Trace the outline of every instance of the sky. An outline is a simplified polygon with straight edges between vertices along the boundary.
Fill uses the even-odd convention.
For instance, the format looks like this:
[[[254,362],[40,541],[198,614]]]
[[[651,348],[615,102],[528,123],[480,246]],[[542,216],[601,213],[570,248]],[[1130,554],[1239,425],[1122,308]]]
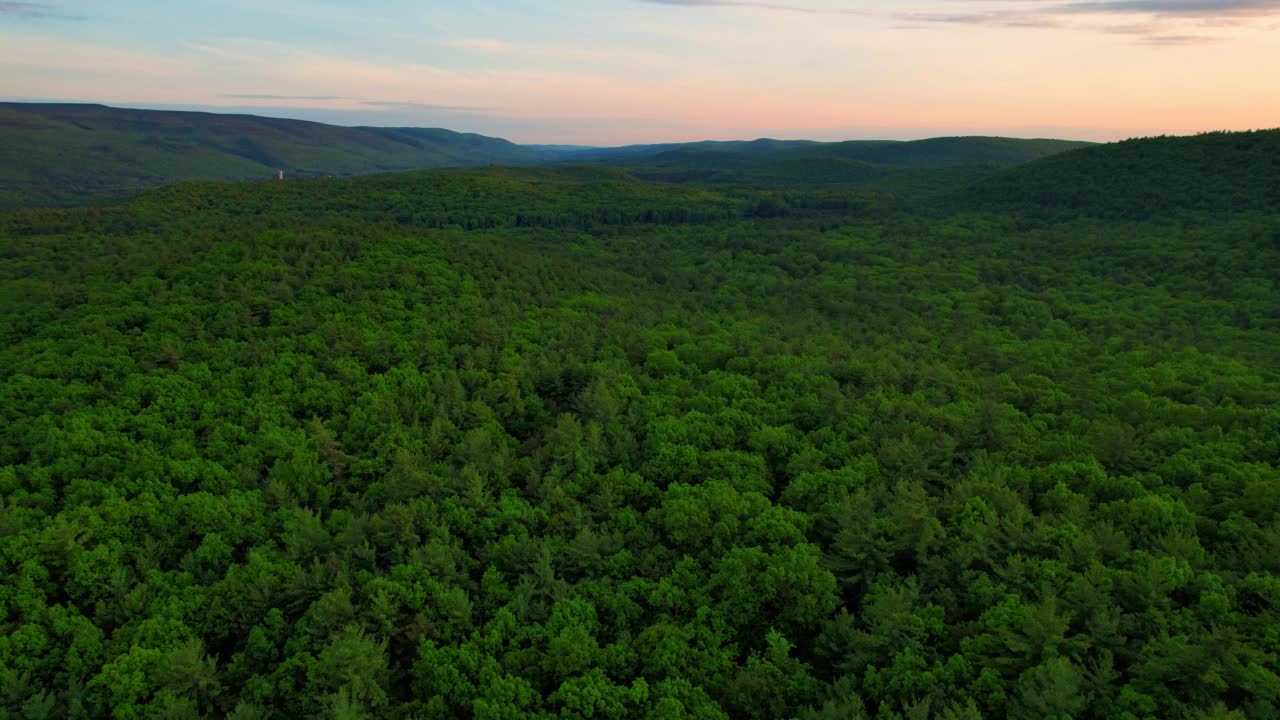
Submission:
[[[243,112],[351,125],[443,127],[498,136],[525,143],[598,145],[766,137],[830,140],[976,134],[1108,140],[1144,135],[1280,127],[1280,0],[449,0],[41,0],[0,2],[0,100],[97,102],[120,106]]]

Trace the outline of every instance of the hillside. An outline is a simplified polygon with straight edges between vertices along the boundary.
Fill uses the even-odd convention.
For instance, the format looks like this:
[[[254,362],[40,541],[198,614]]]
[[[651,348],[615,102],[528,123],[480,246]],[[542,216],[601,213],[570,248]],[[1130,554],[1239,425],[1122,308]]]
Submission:
[[[1045,215],[1064,217],[1084,215],[1121,219],[1221,216],[1244,212],[1274,212],[1280,205],[1280,129],[1260,131],[1142,138],[1077,150],[1045,158],[988,178],[960,196],[959,204],[978,204],[997,209],[1022,209]]]
[[[792,154],[798,157],[821,155],[896,167],[923,168],[970,164],[1010,165],[1024,163],[1071,150],[1091,146],[1088,142],[1047,139],[1024,139],[995,137],[970,136],[966,137],[945,137],[899,142],[875,141],[855,141],[826,144],[818,147],[793,150]]]
[[[1081,212],[1036,215],[1011,180],[1008,208],[960,197],[874,205],[878,195],[829,186],[703,187],[649,182],[601,165],[437,170],[286,182],[180,183],[107,207],[0,211],[0,718],[453,718],[778,720],[1280,718],[1280,205],[1255,188],[1248,214],[1182,203],[1179,195],[1266,177],[1265,134],[1102,146],[1051,159],[1109,168],[1176,193],[1142,220],[1103,218],[1109,198],[1080,192]],[[1047,184],[1037,164],[991,171]],[[1135,157],[1155,157],[1149,174],[1127,171]]]
[[[228,219],[270,217],[283,223],[318,217],[338,218],[436,228],[549,227],[662,224],[735,219],[748,210],[745,200],[691,187],[638,182],[616,169],[587,165],[573,167],[433,170],[383,174],[350,179],[328,178],[289,182],[231,183],[184,183],[148,193],[128,204],[126,212],[135,218],[151,218],[166,222],[191,212]]]
[[[710,184],[821,186],[839,186],[925,193],[953,190],[956,182],[968,183],[995,173],[1001,167],[1022,163],[1090,145],[1071,141],[976,137],[958,137],[910,141],[855,141],[836,143],[778,143],[764,144],[697,143],[673,147],[661,147],[656,153],[637,152],[621,156],[602,156],[597,161],[624,168],[638,177],[659,181]]]
[[[272,178],[282,169],[288,177],[349,176],[430,168],[562,162],[604,164],[620,168],[643,179],[696,184],[814,187],[823,185],[929,195],[984,177],[1000,166],[1023,162],[1084,144],[1066,141],[971,137],[902,142],[859,141],[839,143],[765,140],[592,148],[565,146],[521,146],[499,139],[438,129],[352,127],[253,116],[124,109],[93,105],[0,103],[0,208],[85,205],[122,199],[146,190],[186,181],[253,180]]]
[[[950,165],[982,163],[1013,164],[1025,162],[1063,151],[1087,146],[1092,143],[1076,141],[973,136],[961,136],[909,141],[860,141],[826,142],[802,140],[780,140],[765,138],[749,141],[707,141],[667,144],[634,145],[611,148],[587,148],[575,150],[572,159],[578,161],[628,161],[682,154],[719,153],[721,157],[744,156],[832,157],[898,167],[934,167]]]
[[[247,180],[272,178],[282,169],[287,177],[333,175],[342,176],[424,168],[500,164],[512,165],[531,164],[559,156],[554,153],[521,147],[504,140],[437,129],[405,128],[348,128],[301,121],[239,115],[121,109],[95,105],[52,105],[0,103],[0,207],[88,204],[126,197],[140,191],[187,180]]]

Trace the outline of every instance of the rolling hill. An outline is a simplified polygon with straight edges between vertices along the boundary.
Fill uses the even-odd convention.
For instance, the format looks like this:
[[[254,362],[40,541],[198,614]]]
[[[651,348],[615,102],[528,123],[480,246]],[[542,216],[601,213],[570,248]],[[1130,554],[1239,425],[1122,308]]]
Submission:
[[[890,166],[918,168],[987,163],[1005,165],[1024,163],[1070,150],[1087,147],[1093,144],[1081,141],[975,136],[933,138],[913,141],[850,141],[794,150],[790,154],[800,157],[820,154],[826,156]]]
[[[1207,133],[1194,136],[1166,136],[1128,140],[1047,157],[987,178],[963,194],[962,203],[976,203],[999,209],[1019,207],[1053,215],[1086,215],[1109,218],[1142,219],[1160,215],[1215,214],[1274,210],[1280,206],[1280,128],[1253,132]]]
[[[694,143],[676,146],[646,146],[618,149],[625,154],[587,153],[586,157],[627,169],[631,174],[647,179],[682,183],[815,186],[836,185],[882,190],[932,193],[951,189],[997,173],[1003,167],[1027,162],[1070,150],[1088,147],[1088,143],[1059,140],[1031,140],[990,137],[950,137],[913,141],[853,141],[834,143],[791,142],[762,140],[751,143]],[[583,154],[574,154],[574,161],[583,158]],[[642,151],[657,148],[656,152]]]
[[[439,129],[342,127],[310,122],[242,115],[124,109],[96,105],[0,103],[0,207],[86,204],[123,198],[147,189],[187,180],[243,180],[271,178],[281,169],[289,176],[358,175],[400,170],[494,164],[529,165],[560,157],[560,153],[523,147],[500,139]]]
[[[299,222],[318,217],[357,219],[364,222],[435,228],[579,227],[600,224],[646,225],[735,219],[747,210],[746,202],[700,188],[639,181],[614,168],[587,166],[454,168],[380,174],[366,177],[315,179],[297,182],[263,182],[253,183],[197,182],[177,184],[141,195],[121,208],[127,215],[166,224],[195,211],[232,222],[247,217],[269,217],[279,222]]]

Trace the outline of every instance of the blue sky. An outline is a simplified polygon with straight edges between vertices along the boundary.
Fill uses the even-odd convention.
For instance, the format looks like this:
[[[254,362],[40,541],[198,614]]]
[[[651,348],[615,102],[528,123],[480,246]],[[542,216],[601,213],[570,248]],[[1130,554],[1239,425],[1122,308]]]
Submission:
[[[289,0],[178,2],[153,0],[0,2],[0,97],[250,112],[350,124],[434,126],[501,136],[522,142],[602,144],[764,136],[830,139],[978,133],[1111,139],[1136,134],[1280,126],[1280,0],[900,0],[896,2],[841,0],[474,0],[467,2]]]

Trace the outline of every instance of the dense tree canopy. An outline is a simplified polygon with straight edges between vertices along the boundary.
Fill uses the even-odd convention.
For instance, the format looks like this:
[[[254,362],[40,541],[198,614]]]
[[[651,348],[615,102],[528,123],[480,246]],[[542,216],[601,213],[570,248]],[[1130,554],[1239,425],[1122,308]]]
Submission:
[[[1280,227],[1274,211],[1188,221],[1044,220],[1016,210],[929,212],[856,195],[717,193],[633,182],[608,170],[474,171],[273,185],[180,186],[118,208],[0,215],[0,708],[7,717],[468,718],[1275,718],[1280,712]]]

